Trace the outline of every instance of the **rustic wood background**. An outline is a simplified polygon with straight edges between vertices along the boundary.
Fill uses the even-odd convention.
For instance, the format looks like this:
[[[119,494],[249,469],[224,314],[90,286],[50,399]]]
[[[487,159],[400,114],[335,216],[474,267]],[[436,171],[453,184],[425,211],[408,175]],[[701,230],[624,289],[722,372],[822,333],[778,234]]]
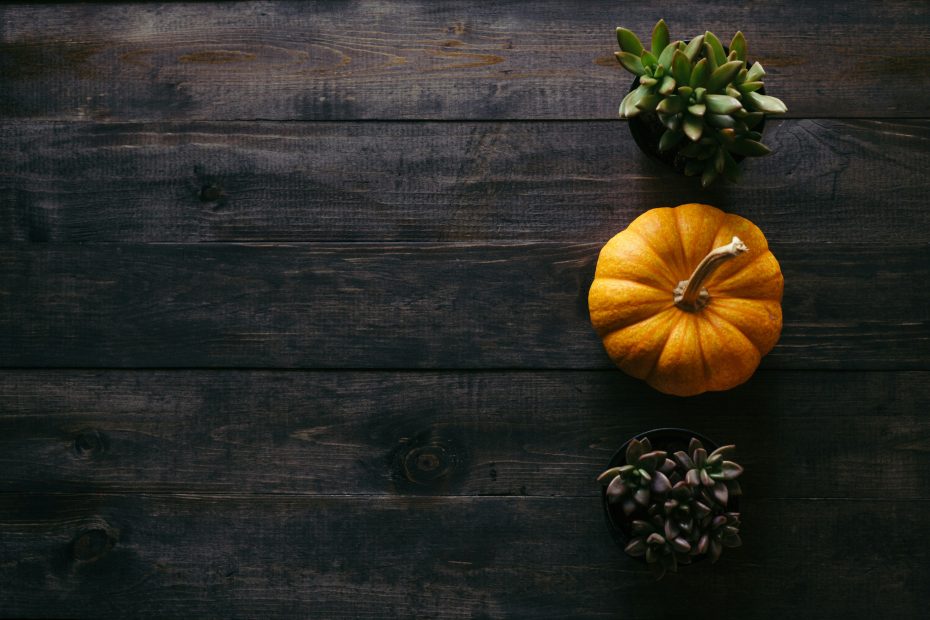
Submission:
[[[552,0],[493,2],[383,0],[376,2],[135,3],[2,5],[0,15],[0,617],[313,617],[925,618],[930,588],[930,225],[930,4],[914,1],[641,3]],[[599,246],[648,207],[705,201],[755,220],[768,236],[786,275],[784,334],[753,380],[731,392],[686,399],[666,397],[613,369],[587,321],[586,297]],[[646,33],[661,15],[679,37],[710,29],[727,39],[740,27],[791,113],[766,129],[773,156],[745,163],[743,182],[703,191],[640,154],[615,110],[630,80],[613,59],[616,24]],[[617,447],[634,433],[660,426],[685,426],[738,446],[745,473],[744,548],[728,552],[717,567],[695,566],[658,583],[613,545],[605,529],[595,477]]]

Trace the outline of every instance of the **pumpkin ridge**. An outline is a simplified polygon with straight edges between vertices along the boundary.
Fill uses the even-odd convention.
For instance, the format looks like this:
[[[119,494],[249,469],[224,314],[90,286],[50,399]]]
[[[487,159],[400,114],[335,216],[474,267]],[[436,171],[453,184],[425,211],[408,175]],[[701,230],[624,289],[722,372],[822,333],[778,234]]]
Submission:
[[[659,316],[666,311],[674,308],[674,304],[670,302],[668,306],[659,310],[654,314],[645,317],[629,323],[624,323],[622,319],[609,324],[608,325],[595,328],[599,336],[603,337],[604,335],[619,331],[632,327],[653,319]]]
[[[726,213],[710,205],[705,205],[701,203],[690,203],[692,204],[681,205],[673,209],[678,233],[678,237],[682,255],[684,261],[683,265],[687,270],[688,274],[692,273],[700,261],[702,257],[714,249],[714,241],[717,237],[726,220]],[[682,222],[687,220],[692,215],[687,210],[681,207],[688,207],[693,205],[698,206],[704,209],[710,209],[718,214],[719,220],[716,225],[710,238],[708,246],[700,248],[699,256],[696,262],[689,261],[689,253],[687,248],[685,239],[687,227],[682,225]],[[691,239],[687,241],[695,241]]]
[[[668,312],[672,311],[675,308],[666,308],[666,309],[654,315],[615,331],[612,334],[618,334],[633,328],[642,323],[653,321],[657,323],[656,327],[662,330],[668,329],[668,327],[674,319],[670,318],[665,322],[658,320]],[[655,353],[649,364],[649,370],[645,373],[634,373],[632,369],[626,368],[626,372],[638,379],[648,380],[647,378],[654,368],[658,365],[660,357],[668,341],[667,338],[662,341],[662,349]],[[622,367],[629,363],[631,347],[624,347],[623,351],[619,353],[616,357],[611,356],[615,364]],[[611,335],[611,334],[606,334],[605,339]]]
[[[665,277],[670,284],[674,287],[680,279],[675,275],[674,270],[667,260],[663,260],[663,253],[654,245],[650,239],[638,231],[634,229],[627,228],[624,232],[630,232],[639,238],[642,242],[652,253],[658,260],[652,264],[660,266],[663,272],[661,275]],[[673,265],[676,267],[679,265]]]
[[[773,254],[768,250],[761,252],[753,252],[751,247],[748,252],[739,257],[744,259],[742,262],[733,264],[736,269],[732,274],[720,275],[720,272],[713,274],[707,280],[706,287],[709,292],[711,286],[718,286],[722,283],[727,281],[737,272],[747,268],[760,260],[764,257]]]
[[[718,313],[713,311],[709,312],[714,315],[718,320],[734,328],[759,354],[761,359],[764,355],[762,352],[762,348],[753,341],[740,326],[730,321]],[[715,324],[707,322],[716,330],[718,329]],[[710,304],[704,308],[705,311],[710,308]]]
[[[649,372],[645,377],[646,383],[651,383],[654,375],[658,368],[659,361],[667,347],[672,334],[683,317],[681,312],[676,312],[676,318],[668,325],[667,336],[663,341],[662,347],[659,351],[654,360]]]
[[[630,278],[624,278],[613,276],[599,276],[598,280],[607,280],[623,282],[628,282],[655,290],[664,294],[668,292],[666,289],[650,283]]]
[[[702,383],[706,385],[709,381],[710,373],[707,360],[705,356],[701,335],[702,324],[700,320],[696,314],[692,315],[693,327],[697,335],[696,340],[699,353],[699,359],[701,363],[702,371]]]

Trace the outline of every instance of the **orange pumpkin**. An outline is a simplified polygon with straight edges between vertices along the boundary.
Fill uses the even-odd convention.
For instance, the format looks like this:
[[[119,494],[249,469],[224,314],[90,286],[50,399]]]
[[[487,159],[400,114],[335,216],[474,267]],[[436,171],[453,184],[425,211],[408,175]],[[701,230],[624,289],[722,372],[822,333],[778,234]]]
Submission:
[[[687,204],[672,208],[656,208],[641,215],[602,248],[589,294],[590,319],[612,360],[624,371],[647,382],[661,392],[682,396],[729,389],[746,381],[778,340],[782,325],[783,275],[760,229],[744,218],[701,204]]]

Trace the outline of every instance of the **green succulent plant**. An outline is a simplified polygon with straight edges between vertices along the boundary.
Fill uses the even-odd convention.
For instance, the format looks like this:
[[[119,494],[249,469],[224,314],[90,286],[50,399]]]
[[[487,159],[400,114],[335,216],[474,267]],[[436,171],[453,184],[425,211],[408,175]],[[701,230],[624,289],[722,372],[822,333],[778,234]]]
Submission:
[[[652,31],[651,49],[647,49],[632,31],[618,26],[617,36],[621,51],[616,53],[617,59],[625,69],[639,78],[639,85],[625,96],[618,111],[622,118],[653,115],[665,127],[658,144],[660,152],[678,148],[678,154],[684,158],[684,173],[689,176],[700,175],[702,186],[707,187],[721,175],[735,182],[740,173],[734,155],[752,157],[767,155],[771,150],[761,142],[761,133],[757,130],[765,115],[786,113],[787,108],[781,100],[761,93],[765,71],[759,62],[747,67],[747,45],[744,35],[738,31],[731,41],[727,55],[720,40],[709,31],[688,41],[671,41],[665,21],[660,19]]]
[[[668,572],[677,572],[679,564],[690,564],[693,558],[708,554],[713,564],[718,560],[724,547],[738,547],[741,543],[739,514],[727,510],[730,497],[740,495],[741,490],[736,480],[744,469],[733,461],[724,459],[736,450],[733,445],[721,446],[709,455],[700,440],[692,438],[686,451],[677,451],[670,460],[665,451],[653,450],[647,437],[642,440],[631,440],[626,451],[626,464],[606,470],[596,478],[606,487],[605,494],[610,505],[619,503],[630,524],[630,539],[624,550],[631,556],[644,558],[658,580]]]

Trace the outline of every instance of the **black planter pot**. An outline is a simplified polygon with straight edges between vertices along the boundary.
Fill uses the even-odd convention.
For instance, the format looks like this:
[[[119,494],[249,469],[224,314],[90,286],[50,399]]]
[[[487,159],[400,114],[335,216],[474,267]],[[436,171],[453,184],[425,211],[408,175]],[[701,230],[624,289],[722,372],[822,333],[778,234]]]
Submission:
[[[640,440],[648,438],[654,450],[662,450],[671,454],[677,451],[687,451],[688,445],[692,437],[699,439],[709,453],[720,446],[700,433],[680,428],[660,428],[641,433],[626,441],[614,455],[605,469],[625,465],[626,448],[632,439]],[[602,504],[609,532],[614,540],[621,548],[625,548],[631,538],[631,524],[634,519],[646,519],[645,509],[639,508],[630,516],[625,515],[619,504],[612,505],[607,502],[606,487],[602,487]],[[727,512],[739,512],[739,497],[729,497]],[[703,560],[703,555],[693,559],[697,561]],[[645,559],[641,557],[635,560],[645,563]]]
[[[655,160],[671,167],[683,175],[687,159],[679,155],[680,150],[684,144],[664,152],[658,149],[660,139],[666,128],[662,125],[655,112],[642,112],[627,121],[630,131],[638,147],[645,153]],[[627,92],[635,90],[640,85],[640,79],[637,75]],[[763,135],[766,121],[764,117],[755,130]],[[746,158],[741,155],[730,153],[738,164]],[[765,94],[764,87],[759,89],[759,94]],[[724,46],[725,53],[729,53],[729,48]],[[751,63],[747,61],[747,65],[751,66]]]

